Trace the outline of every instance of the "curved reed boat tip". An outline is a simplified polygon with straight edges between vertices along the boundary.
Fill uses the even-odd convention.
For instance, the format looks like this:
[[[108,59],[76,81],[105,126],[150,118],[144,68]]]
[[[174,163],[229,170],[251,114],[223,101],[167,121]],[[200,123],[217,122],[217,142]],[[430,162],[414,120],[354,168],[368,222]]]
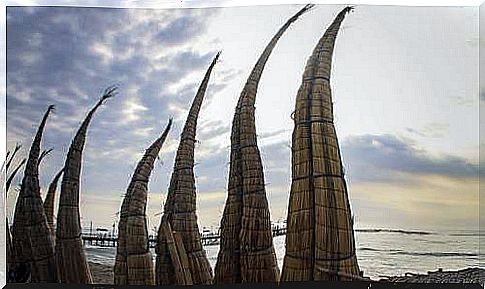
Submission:
[[[105,90],[102,97],[101,98],[100,103],[102,103],[106,100],[115,96],[118,94],[118,85],[112,85],[105,89]]]
[[[6,183],[5,192],[7,196],[8,194],[8,192],[12,182],[16,175],[20,169],[26,162],[26,160],[28,159],[24,158],[17,167],[16,167],[7,180]]]
[[[294,15],[287,21],[287,23],[291,23],[296,21],[298,19],[304,14],[308,12],[312,9],[313,9],[315,5],[313,4],[306,4],[305,6]]]
[[[51,233],[52,239],[53,239],[53,243],[55,243],[55,237],[54,214],[54,205],[56,192],[58,184],[58,182],[65,168],[61,168],[54,177],[49,186],[48,189],[46,196],[44,200],[43,205],[46,217]]]
[[[355,252],[355,243],[353,235],[353,225],[346,183],[337,135],[335,131],[330,80],[334,47],[338,32],[346,14],[353,10],[348,6],[340,11],[318,42],[307,62],[295,103],[295,111],[293,115],[294,127],[292,138],[292,181],[288,209],[286,242],[286,249],[283,265],[281,281],[348,280],[362,280]]]
[[[252,70],[240,95],[233,118],[231,136],[231,148],[230,165],[227,196],[220,228],[221,234],[220,248],[215,268],[215,275],[214,282],[219,283],[246,283],[279,282],[279,271],[274,248],[271,227],[271,220],[266,193],[263,168],[257,141],[255,122],[255,102],[259,83],[266,64],[276,44],[289,27],[293,23],[312,8],[313,4],[307,4],[285,22],[271,39],[262,52]]]
[[[38,162],[39,166],[40,164],[45,157],[50,154],[53,150],[53,148],[48,149],[43,151],[42,152],[39,158]]]
[[[182,285],[212,284],[213,275],[211,267],[205,251],[202,246],[197,220],[196,210],[197,202],[196,187],[194,173],[194,156],[196,137],[197,120],[208,85],[211,73],[221,53],[218,51],[208,68],[193,100],[181,134],[167,196],[158,232],[156,251],[157,255],[156,264],[156,284],[161,285],[175,284]]]
[[[59,280],[62,283],[71,283],[88,284],[92,283],[92,276],[86,258],[81,238],[81,225],[79,205],[80,189],[80,180],[83,150],[85,145],[88,128],[93,117],[98,108],[108,99],[116,95],[117,86],[110,86],[104,90],[103,94],[99,101],[92,107],[78,129],[71,143],[66,158],[60,192],[58,214],[56,229],[56,258],[58,266]]]
[[[40,188],[38,174],[38,164],[40,153],[40,148],[43,134],[49,115],[55,106],[50,105],[44,115],[39,126],[32,142],[25,168],[20,190],[15,209],[12,231],[12,246],[13,258],[18,266],[26,266],[30,267],[31,278],[32,282],[57,282],[57,268],[54,253],[54,249],[40,195]]]
[[[14,151],[12,153],[10,160],[8,160],[6,167],[6,172],[8,172],[10,166],[15,156],[20,149],[21,149],[22,145],[19,143],[17,143],[15,149],[14,147]],[[7,157],[8,159],[8,154]]]
[[[118,224],[118,244],[117,248],[114,269],[114,283],[118,285],[155,285],[155,275],[152,256],[149,247],[148,229],[146,219],[146,209],[148,193],[148,185],[155,161],[166,139],[172,124],[171,118],[162,135],[154,141],[146,151],[141,159],[138,163],[128,187],[121,206],[120,215],[120,220]]]

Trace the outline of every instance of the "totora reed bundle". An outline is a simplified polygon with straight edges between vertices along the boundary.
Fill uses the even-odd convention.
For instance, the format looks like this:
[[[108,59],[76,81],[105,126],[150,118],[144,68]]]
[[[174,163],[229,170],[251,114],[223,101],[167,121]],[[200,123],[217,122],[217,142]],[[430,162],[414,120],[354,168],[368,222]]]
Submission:
[[[8,173],[9,168],[14,158],[17,153],[21,148],[22,146],[21,144],[17,144],[12,153],[12,155],[8,161],[5,168],[5,172]],[[8,159],[8,158],[10,154],[10,150],[7,154],[6,158]]]
[[[10,228],[7,213],[6,216],[6,270],[8,276],[9,274],[10,270],[13,266],[14,262],[13,257],[12,240]],[[13,171],[6,181],[5,186],[5,205],[6,203],[9,189],[13,180],[20,169],[25,163],[26,159],[24,158]],[[22,145],[17,145],[14,150],[10,159],[7,163],[5,167],[2,167],[2,178],[4,178],[8,173],[9,168],[16,154],[20,149]],[[14,281],[10,279],[7,275],[7,282]],[[7,154],[6,158],[7,160],[10,154],[10,150]]]
[[[178,148],[163,215],[158,234],[156,250],[157,255],[156,264],[156,274],[157,284],[175,284],[184,285],[211,284],[213,279],[212,272],[205,250],[203,249],[197,221],[196,208],[196,191],[194,173],[194,155],[197,120],[209,81],[211,73],[219,57],[220,51],[215,57],[207,70],[194,99],[181,135],[180,143]],[[183,255],[187,265],[180,267],[178,260]],[[179,246],[174,250],[173,245]]]
[[[26,163],[26,159],[24,158],[17,166],[14,170],[9,177],[6,182],[6,187],[5,192],[8,193],[9,189],[11,186],[11,184],[15,177],[18,172],[22,166]]]
[[[15,264],[13,257],[14,257],[12,245],[11,233],[9,225],[8,217],[6,215],[6,255],[7,271],[6,269],[7,274],[13,266],[14,262]],[[26,160],[25,157],[21,162],[14,170],[9,177],[6,182],[5,189],[5,195],[6,193],[5,201],[7,198],[8,192],[12,182],[16,175],[20,169],[24,164],[25,164]],[[8,164],[6,170],[8,171]],[[12,158],[13,160],[13,155]]]
[[[266,63],[272,51],[281,37],[293,22],[310,9],[313,5],[307,5],[286,22],[278,31],[268,44],[252,70],[242,91],[239,98],[232,123],[230,167],[228,186],[228,193],[220,227],[221,237],[220,248],[215,269],[215,283],[245,283],[278,282],[279,276],[272,235],[270,214],[266,195],[263,168],[257,142],[255,123],[255,100],[259,81]]]
[[[156,140],[152,144],[146,151],[135,170],[125,196],[121,207],[120,218],[118,229],[118,243],[114,268],[114,283],[118,285],[155,285],[155,276],[152,255],[149,249],[148,230],[146,216],[146,209],[148,193],[148,182],[156,160],[162,146],[166,139],[172,124],[172,119],[170,119],[168,124],[161,136]]]
[[[106,99],[110,98],[116,94],[116,87],[109,87],[105,91],[102,97],[90,111],[82,123],[72,141],[66,158],[61,186],[58,212],[56,226],[56,258],[58,267],[59,279],[60,283],[92,283],[92,278],[83,248],[81,237],[81,225],[79,209],[80,179],[82,160],[82,154],[85,143],[88,126],[96,110],[103,104]]]
[[[353,233],[353,224],[339,147],[333,120],[332,99],[330,85],[330,75],[335,39],[345,15],[353,9],[349,6],[340,12],[319,41],[308,61],[304,73],[302,83],[298,91],[294,116],[294,128],[292,140],[292,181],[287,220],[286,251],[282,272],[281,281],[336,280],[352,280],[361,278],[355,252],[355,243]]]
[[[65,169],[61,169],[55,176],[51,182],[48,189],[43,205],[45,213],[50,230],[53,240],[54,245],[55,243],[55,238],[54,215],[54,205],[56,192],[58,184],[58,182],[64,170]]]
[[[38,165],[40,153],[40,147],[43,133],[48,117],[54,106],[50,105],[45,113],[32,143],[28,158],[26,164],[19,194],[16,204],[12,229],[12,246],[13,260],[15,260],[15,266],[21,266],[30,270],[30,277],[32,282],[57,282],[57,271],[54,253],[54,247],[43,207],[40,191]]]

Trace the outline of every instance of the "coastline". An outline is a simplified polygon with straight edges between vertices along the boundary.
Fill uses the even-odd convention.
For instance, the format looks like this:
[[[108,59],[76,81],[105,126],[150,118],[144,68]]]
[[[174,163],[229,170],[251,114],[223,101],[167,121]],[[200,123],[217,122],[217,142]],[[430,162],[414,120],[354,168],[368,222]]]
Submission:
[[[459,270],[448,271],[444,270],[430,271],[426,274],[407,273],[402,276],[391,276],[377,280],[373,280],[371,281],[398,283],[479,283],[482,287],[485,282],[485,269],[474,267],[470,267]],[[113,285],[113,267],[105,264],[89,261],[89,266],[90,266],[94,284],[106,284]]]

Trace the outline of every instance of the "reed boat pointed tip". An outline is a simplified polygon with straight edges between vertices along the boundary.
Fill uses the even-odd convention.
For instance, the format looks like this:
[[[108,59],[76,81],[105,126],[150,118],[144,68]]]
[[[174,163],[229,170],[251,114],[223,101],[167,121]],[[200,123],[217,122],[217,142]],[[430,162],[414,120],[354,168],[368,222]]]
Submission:
[[[286,243],[286,249],[283,265],[281,281],[352,280],[359,280],[359,268],[355,252],[355,242],[353,234],[353,222],[338,140],[333,121],[332,98],[330,80],[332,56],[338,32],[345,15],[353,10],[353,6],[348,6],[341,10],[319,40],[306,66],[292,117],[295,122],[292,145],[292,162],[293,174],[288,209]],[[323,138],[327,141],[323,143],[313,143],[314,139]],[[328,120],[323,130],[319,120]],[[318,216],[327,216],[323,219],[317,221]],[[324,87],[318,91],[315,87]],[[320,160],[321,155],[327,156]]]
[[[218,60],[222,52],[222,50],[219,50],[216,55],[212,63],[215,64]]]
[[[102,96],[99,102],[101,104],[108,99],[113,97],[117,95],[118,93],[119,85],[115,84],[108,86],[104,91]]]
[[[156,263],[156,285],[175,284],[179,285],[200,284],[208,284],[212,283],[213,276],[209,261],[201,243],[196,213],[196,197],[194,173],[193,174],[195,141],[198,116],[204,99],[212,71],[220,56],[221,50],[216,54],[207,70],[194,98],[184,125],[176,155],[174,167],[170,182],[163,213],[158,231],[156,251],[157,256]]]
[[[13,180],[20,169],[26,162],[27,160],[28,159],[24,158],[22,160],[14,170],[9,177],[6,182],[5,191],[5,193],[8,193],[10,187]]]
[[[155,272],[152,261],[152,256],[148,246],[148,229],[146,221],[146,207],[148,194],[147,187],[154,163],[165,141],[172,124],[172,119],[171,117],[165,129],[160,136],[152,143],[138,163],[125,195],[119,212],[120,220],[118,223],[118,243],[114,268],[114,282],[118,285],[155,285]]]
[[[22,146],[20,143],[16,143],[16,147],[14,149],[12,153],[11,151],[11,156],[7,163],[5,167],[5,172],[7,173],[13,160],[15,157],[15,156],[20,150]],[[6,157],[8,160],[9,155],[8,153]]]
[[[43,150],[40,156],[39,157],[38,162],[39,166],[40,164],[44,158],[52,152],[54,148],[53,147],[46,150]]]
[[[56,252],[55,256],[58,264],[58,274],[60,282],[69,283],[92,283],[92,277],[82,245],[80,220],[79,199],[80,194],[79,181],[81,173],[81,169],[83,150],[85,145],[87,132],[89,125],[95,113],[105,100],[116,95],[117,85],[112,85],[105,89],[101,98],[90,110],[82,122],[71,142],[64,165],[64,170],[59,198],[58,219],[56,233]],[[71,267],[69,263],[74,263],[76,268]]]
[[[296,21],[299,17],[308,12],[315,7],[315,4],[308,3],[310,4],[307,4],[302,8],[292,17],[288,20],[288,22],[292,22]]]

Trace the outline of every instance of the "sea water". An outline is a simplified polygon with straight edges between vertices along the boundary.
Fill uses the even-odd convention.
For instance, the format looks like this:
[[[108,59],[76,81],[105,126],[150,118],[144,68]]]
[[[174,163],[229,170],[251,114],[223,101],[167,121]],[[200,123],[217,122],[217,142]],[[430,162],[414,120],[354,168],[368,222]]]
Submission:
[[[408,272],[417,273],[425,273],[438,270],[440,267],[444,270],[457,270],[469,267],[480,267],[485,268],[485,260],[480,260],[482,256],[479,251],[479,243],[480,233],[475,231],[420,232],[393,230],[360,230],[355,233],[358,263],[365,276],[375,279],[380,279],[386,276],[402,275]],[[113,266],[116,252],[116,248],[86,246],[87,257],[90,261]],[[281,269],[285,252],[285,236],[274,237],[274,242],[279,268]],[[214,268],[217,258],[219,245],[204,246],[212,268]],[[155,253],[152,248],[152,254],[155,259]]]

